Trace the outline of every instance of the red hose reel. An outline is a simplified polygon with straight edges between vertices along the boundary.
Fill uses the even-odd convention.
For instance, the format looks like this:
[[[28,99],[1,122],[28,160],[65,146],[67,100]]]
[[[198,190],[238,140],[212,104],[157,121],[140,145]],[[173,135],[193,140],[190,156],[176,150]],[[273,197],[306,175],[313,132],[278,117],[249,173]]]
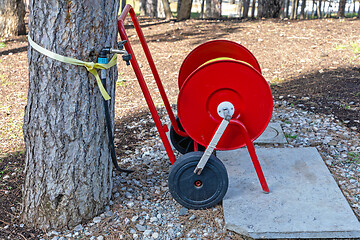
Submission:
[[[264,131],[270,120],[273,106],[272,95],[268,84],[261,74],[261,69],[256,59],[251,52],[241,45],[227,40],[216,40],[207,42],[195,48],[185,59],[180,69],[178,83],[180,88],[177,105],[178,117],[174,116],[164,90],[141,29],[131,5],[127,5],[118,21],[120,37],[127,42],[124,47],[132,57],[131,64],[134,70],[166,150],[173,165],[169,174],[169,189],[175,199],[186,208],[199,209],[208,208],[220,202],[226,193],[228,186],[228,178],[226,169],[221,161],[213,154],[213,150],[230,150],[242,147],[246,144],[264,193],[269,190],[252,142]],[[123,23],[129,12],[131,17],[168,113],[171,121],[170,138],[175,148],[184,154],[176,160],[165,133],[167,129],[161,122],[132,49]]]

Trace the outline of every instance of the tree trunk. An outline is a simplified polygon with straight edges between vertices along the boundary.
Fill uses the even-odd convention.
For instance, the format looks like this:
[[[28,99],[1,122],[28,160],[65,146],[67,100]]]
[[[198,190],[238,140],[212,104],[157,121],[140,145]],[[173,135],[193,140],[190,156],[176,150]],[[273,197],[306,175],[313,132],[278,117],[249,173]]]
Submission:
[[[29,47],[28,57],[29,67],[29,85],[27,105],[25,111],[23,130],[26,148],[25,181],[23,188],[23,201],[22,220],[30,226],[45,230],[51,228],[71,228],[85,220],[91,219],[103,211],[111,197],[112,183],[112,166],[105,123],[105,117],[103,99],[94,77],[83,67],[63,63],[49,58]],[[85,61],[93,61],[91,56],[98,53],[105,46],[115,46],[117,35],[117,18],[119,7],[119,1],[91,0],[66,1],[56,0],[50,2],[31,0],[29,8],[29,36],[41,46],[55,53]],[[117,78],[117,68],[113,67],[107,71],[107,85],[108,93],[113,97],[110,102],[111,119],[114,119],[114,104],[115,82]]]
[[[263,0],[258,0],[258,9],[257,16],[260,20],[263,16]]]
[[[317,16],[319,19],[322,18],[321,6],[322,0],[318,0],[317,9]]]
[[[305,19],[305,12],[306,4],[306,0],[302,0],[301,6],[300,19],[303,19],[301,20]]]
[[[256,0],[252,0],[251,11],[251,18],[255,18],[255,10]]]
[[[290,0],[286,0],[286,5],[285,14],[285,18],[288,18],[289,16],[289,12]]]
[[[181,6],[182,0],[178,0],[177,9],[177,16],[179,14]]]
[[[211,17],[216,18],[221,18],[222,4],[222,0],[213,0],[213,2],[212,9],[213,7],[212,14],[213,16]]]
[[[263,3],[263,17],[268,18],[278,18],[280,15],[282,5],[284,0],[264,0]]]
[[[204,18],[204,14],[205,0],[202,0],[201,3],[201,8],[200,17],[201,19]]]
[[[146,7],[145,15],[149,17],[155,18],[156,16],[157,18],[157,0],[147,0]]]
[[[165,14],[165,18],[167,19],[171,19],[173,16],[171,10],[170,5],[168,0],[162,0],[163,5]]]
[[[292,3],[292,8],[291,15],[290,19],[295,20],[297,17],[297,13],[299,0],[293,0]]]
[[[242,9],[244,5],[244,1],[246,0],[239,0],[239,9],[238,7],[239,18],[243,17],[242,16],[242,12],[243,13]]]
[[[189,19],[191,15],[192,0],[183,0],[181,1],[180,12],[178,13],[177,20],[182,20]]]
[[[25,21],[24,22],[25,12],[25,3],[21,0],[0,0],[0,37],[3,36],[19,35],[26,34]]]
[[[345,10],[346,0],[340,0],[339,4],[338,15],[339,18],[344,18],[345,16]]]
[[[205,18],[211,18],[212,16],[212,0],[206,0],[205,16]]]
[[[142,16],[146,16],[147,14],[146,10],[147,0],[140,0],[139,5],[140,11],[140,15]]]
[[[243,16],[244,18],[248,18],[248,14],[249,10],[250,0],[245,0],[244,3],[243,12]]]
[[[360,18],[360,1],[359,3],[358,11],[357,18]]]

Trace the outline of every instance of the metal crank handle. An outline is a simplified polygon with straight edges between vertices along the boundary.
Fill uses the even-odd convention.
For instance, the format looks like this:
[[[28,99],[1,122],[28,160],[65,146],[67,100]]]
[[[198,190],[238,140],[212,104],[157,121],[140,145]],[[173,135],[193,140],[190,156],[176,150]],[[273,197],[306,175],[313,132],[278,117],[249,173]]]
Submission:
[[[109,52],[111,53],[124,54],[128,54],[126,50],[123,50],[110,48]]]
[[[200,175],[202,171],[210,157],[215,148],[221,137],[225,131],[228,125],[231,118],[231,115],[226,115],[225,117],[220,124],[215,133],[209,144],[199,162],[196,167],[194,171],[194,173]]]

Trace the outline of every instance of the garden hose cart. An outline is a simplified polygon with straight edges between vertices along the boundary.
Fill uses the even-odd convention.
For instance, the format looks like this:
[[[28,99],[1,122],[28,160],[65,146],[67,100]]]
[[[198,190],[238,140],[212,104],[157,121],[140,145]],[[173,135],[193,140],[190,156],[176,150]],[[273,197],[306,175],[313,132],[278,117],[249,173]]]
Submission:
[[[260,67],[254,55],[240,44],[225,40],[215,40],[207,42],[195,48],[186,58],[181,66],[178,79],[179,93],[177,104],[178,117],[174,115],[166,95],[158,73],[132,6],[127,4],[118,20],[119,33],[122,39],[127,41],[124,45],[126,50],[132,57],[130,61],[139,83],[167,153],[172,164],[168,179],[169,189],[174,199],[187,208],[196,209],[203,209],[213,206],[221,201],[228,189],[228,178],[226,169],[223,164],[216,156],[212,154],[214,150],[231,150],[246,146],[250,155],[263,191],[268,193],[269,189],[256,154],[253,142],[266,128],[271,118],[273,103],[270,87],[262,75]],[[176,149],[183,155],[176,160],[166,133],[169,129],[161,121],[154,104],[125,30],[124,21],[129,13],[150,67],[171,122],[170,139]]]

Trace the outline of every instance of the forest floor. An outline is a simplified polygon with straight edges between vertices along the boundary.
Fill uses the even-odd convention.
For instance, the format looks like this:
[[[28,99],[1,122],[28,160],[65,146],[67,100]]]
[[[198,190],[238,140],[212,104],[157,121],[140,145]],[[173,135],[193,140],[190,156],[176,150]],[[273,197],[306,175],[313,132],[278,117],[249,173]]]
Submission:
[[[177,76],[182,62],[188,53],[198,45],[206,41],[216,39],[228,39],[242,44],[254,54],[261,66],[263,75],[270,85],[275,99],[286,101],[292,107],[326,115],[331,114],[352,132],[360,133],[360,19],[348,19],[344,20],[334,19],[299,21],[275,20],[248,21],[224,20],[191,20],[183,22],[142,20],[142,27],[171,104],[176,104],[178,93]],[[24,160],[25,156],[22,126],[27,97],[28,83],[27,41],[25,36],[0,39],[0,183],[0,240],[10,235],[10,239],[36,239],[41,231],[24,226],[19,219],[22,195],[21,190],[24,179]],[[148,109],[133,71],[119,60],[118,66],[119,72],[116,97],[116,128],[120,130],[116,134],[117,153],[120,158],[126,158],[127,152],[133,150],[140,144],[138,136],[139,130],[126,127],[126,123],[139,119]],[[150,79],[150,70],[146,63],[144,54],[140,52],[140,45],[133,28],[129,27],[127,31],[141,65],[146,78]],[[163,106],[158,95],[153,93],[155,105],[160,108]],[[155,82],[148,80],[150,91],[157,94]],[[147,131],[155,125],[150,122],[143,131]],[[147,135],[143,133],[144,141]]]

